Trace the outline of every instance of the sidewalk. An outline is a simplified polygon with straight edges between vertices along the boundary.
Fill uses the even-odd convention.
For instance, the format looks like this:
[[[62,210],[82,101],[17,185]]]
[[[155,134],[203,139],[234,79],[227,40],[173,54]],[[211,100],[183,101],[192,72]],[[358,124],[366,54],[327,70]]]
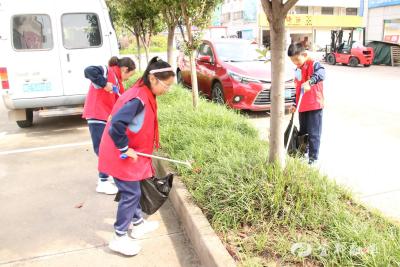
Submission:
[[[0,191],[0,230],[0,266],[142,266],[201,266],[199,261],[179,222],[171,205],[168,201],[160,211],[149,219],[160,221],[160,228],[154,233],[140,240],[142,250],[140,254],[134,257],[124,257],[116,254],[109,250],[107,245],[113,234],[113,226],[117,203],[113,201],[113,196],[98,194],[94,191],[96,180],[95,158],[92,154],[91,146],[86,146],[67,148],[57,151],[57,161],[53,154],[46,151],[31,152],[23,158],[19,154],[7,156],[7,164],[4,155],[0,160],[0,180],[2,184]]]

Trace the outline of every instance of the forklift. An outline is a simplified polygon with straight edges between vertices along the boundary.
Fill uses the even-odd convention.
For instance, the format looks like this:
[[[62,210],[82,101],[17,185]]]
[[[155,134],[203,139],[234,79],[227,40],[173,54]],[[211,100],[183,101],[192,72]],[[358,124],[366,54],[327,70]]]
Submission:
[[[363,37],[362,44],[357,42],[353,40],[354,32],[355,28],[344,28],[337,30],[331,30],[331,44],[326,46],[325,55],[325,59],[328,64],[335,65],[336,63],[340,63],[343,65],[348,65],[352,67],[356,67],[360,64],[368,67],[372,64],[374,56],[374,52],[372,48],[368,47],[365,47],[365,28],[362,28],[363,32]],[[348,39],[343,41],[343,36],[345,32],[348,33]]]

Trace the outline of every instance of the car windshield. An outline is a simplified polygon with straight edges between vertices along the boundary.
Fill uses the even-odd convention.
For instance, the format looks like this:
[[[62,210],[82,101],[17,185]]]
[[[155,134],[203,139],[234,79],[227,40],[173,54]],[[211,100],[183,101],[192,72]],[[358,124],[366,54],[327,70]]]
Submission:
[[[258,57],[262,56],[256,51],[257,47],[258,46],[245,43],[236,43],[231,42],[233,43],[216,43],[215,46],[216,52],[221,61],[227,61],[237,62],[241,61],[249,61],[262,60]]]

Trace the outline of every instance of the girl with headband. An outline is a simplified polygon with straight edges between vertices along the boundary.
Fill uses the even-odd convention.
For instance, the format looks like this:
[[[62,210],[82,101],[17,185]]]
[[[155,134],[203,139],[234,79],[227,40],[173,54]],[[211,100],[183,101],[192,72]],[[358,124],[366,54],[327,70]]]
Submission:
[[[167,92],[174,82],[175,73],[168,63],[155,57],[149,63],[142,77],[133,86],[120,97],[114,106],[107,124],[101,141],[99,155],[99,171],[113,176],[120,195],[116,219],[114,226],[115,235],[109,244],[109,248],[124,255],[132,256],[139,253],[140,247],[136,240],[144,235],[157,229],[160,224],[156,221],[147,221],[143,218],[139,202],[141,194],[140,187],[140,181],[154,176],[154,171],[151,158],[143,157],[136,155],[135,151],[152,155],[154,148],[159,148],[159,139],[156,96],[159,96]],[[126,159],[120,159],[121,153],[130,156]],[[128,235],[128,228],[132,228],[132,233]]]

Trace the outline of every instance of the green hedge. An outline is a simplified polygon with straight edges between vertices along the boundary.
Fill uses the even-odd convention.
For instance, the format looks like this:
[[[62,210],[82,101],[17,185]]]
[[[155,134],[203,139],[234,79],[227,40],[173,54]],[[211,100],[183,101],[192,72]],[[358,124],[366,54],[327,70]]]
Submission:
[[[165,52],[167,51],[167,36],[161,35],[157,35],[152,38],[152,40],[149,51],[150,53]],[[132,43],[131,43],[128,48],[120,50],[120,54],[137,54],[138,52],[137,48],[136,41]],[[143,47],[141,47],[141,52],[144,56],[145,51]]]
[[[173,158],[194,160],[192,171],[180,165],[176,167],[196,202],[201,208],[233,256],[240,261],[243,266],[265,266],[270,260],[278,260],[285,263],[335,266],[400,266],[400,228],[378,214],[370,211],[352,200],[352,195],[300,160],[290,158],[284,171],[267,164],[268,144],[260,140],[255,129],[250,126],[245,117],[235,112],[202,99],[196,112],[192,107],[191,94],[185,89],[177,86],[170,93],[159,98],[159,115],[162,151]],[[304,244],[309,244],[312,250],[310,256],[304,257],[297,253],[306,248]],[[296,243],[303,249],[296,250]]]
[[[270,262],[278,261],[285,265],[310,266],[400,266],[400,226],[371,211],[354,201],[351,194],[317,171],[298,159],[289,159],[286,168],[282,171],[267,163],[268,151],[268,144],[258,138],[257,132],[240,113],[202,99],[196,112],[192,107],[191,92],[179,86],[174,86],[170,93],[158,98],[160,128],[162,152],[173,158],[193,160],[193,170],[180,166],[174,166],[194,198],[229,251],[243,266],[267,266]],[[301,256],[298,252],[307,252],[311,248],[310,256]],[[129,84],[133,84],[133,77]]]

